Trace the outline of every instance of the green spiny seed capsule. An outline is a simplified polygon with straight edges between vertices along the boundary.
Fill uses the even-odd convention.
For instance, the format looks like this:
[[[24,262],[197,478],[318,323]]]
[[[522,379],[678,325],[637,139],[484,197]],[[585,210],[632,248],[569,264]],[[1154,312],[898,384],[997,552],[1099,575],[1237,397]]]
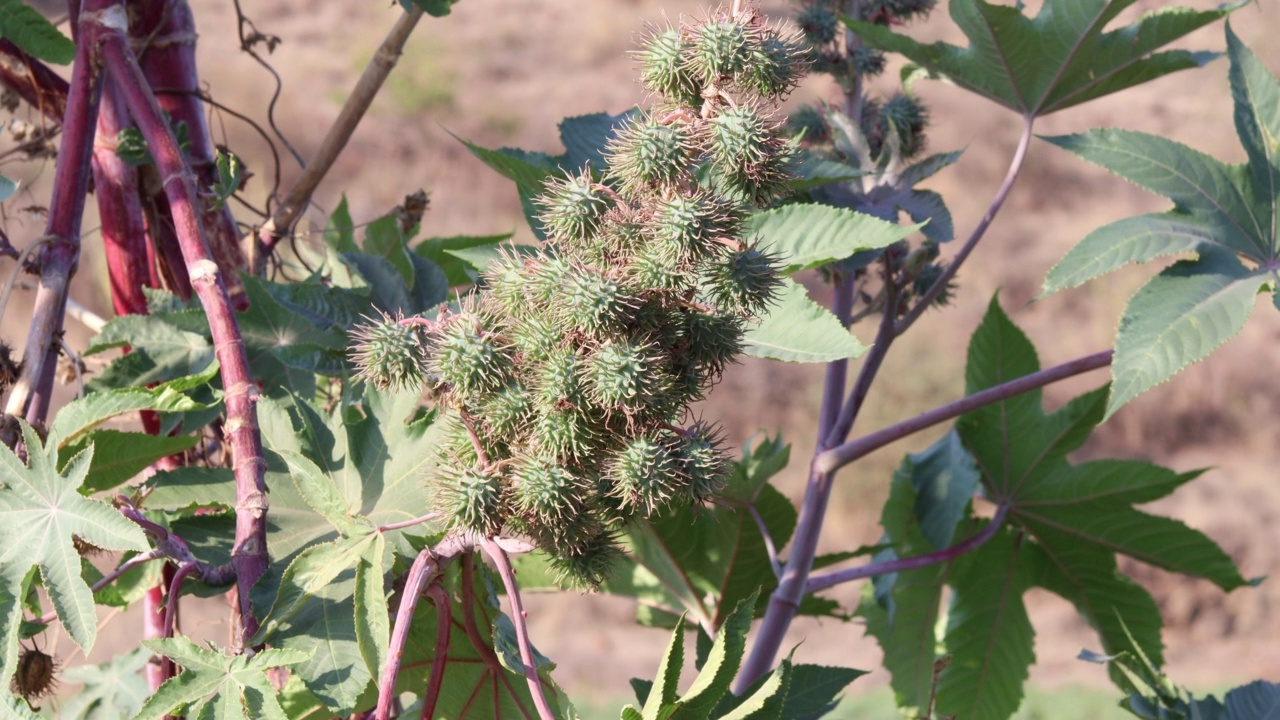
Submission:
[[[786,125],[787,132],[792,135],[798,135],[804,144],[821,144],[829,141],[831,137],[831,130],[826,121],[823,113],[815,107],[809,106],[804,106],[792,113],[788,119]]]
[[[620,132],[609,148],[610,175],[619,181],[619,186],[624,194],[633,195],[643,192],[650,186],[670,186],[686,178],[693,155],[693,144],[686,126],[679,122],[662,123],[652,118],[646,118],[630,124]]]
[[[834,11],[822,4],[816,3],[809,5],[802,9],[797,18],[797,23],[808,41],[816,45],[826,45],[835,41],[839,25],[838,17]]]
[[[744,84],[746,88],[762,97],[777,99],[785,97],[796,87],[805,68],[804,54],[795,43],[794,38],[782,36],[773,31],[764,34],[759,43],[753,48],[751,64],[745,77]]]
[[[646,88],[663,96],[674,103],[696,109],[701,107],[700,83],[689,70],[688,58],[693,54],[693,44],[681,28],[668,28],[652,35],[638,54],[641,67],[641,80]]]
[[[537,262],[531,263],[526,283],[530,292],[525,304],[545,305],[558,298],[569,275],[573,270],[569,261],[559,256],[545,255]]]
[[[537,366],[534,372],[534,385],[540,407],[568,404],[579,405],[584,402],[581,383],[582,363],[578,354],[572,347],[561,347],[553,350],[544,362]]]
[[[670,240],[655,240],[640,248],[632,258],[627,268],[627,280],[636,286],[661,291],[681,290],[688,287],[690,281],[687,265],[682,259],[683,251],[680,245]]]
[[[629,341],[610,341],[599,347],[589,359],[586,375],[588,387],[595,403],[606,410],[620,408],[629,413],[636,413],[658,404],[668,393],[671,380],[663,368],[663,360],[654,347],[635,344]]]
[[[634,507],[646,514],[651,514],[667,503],[685,482],[677,462],[668,445],[655,437],[641,436],[633,439],[614,455],[607,466],[605,476],[612,486],[611,494],[621,500],[623,504]]]
[[[752,51],[757,39],[751,29],[735,20],[712,20],[698,30],[692,60],[699,75],[709,82],[715,82],[723,78],[735,79],[747,69],[752,57]]]
[[[523,429],[531,412],[532,399],[526,388],[518,382],[512,382],[486,397],[482,402],[478,416],[484,427],[486,436],[509,443],[517,437]]]
[[[778,259],[752,246],[709,261],[704,269],[706,288],[713,303],[724,312],[757,315],[765,311],[771,305],[782,285]]]
[[[521,314],[527,309],[530,295],[529,278],[524,259],[515,253],[502,251],[486,270],[484,274],[485,283],[488,287],[488,298],[497,304],[499,311],[506,315]]]
[[[555,310],[561,320],[570,327],[578,328],[592,335],[608,330],[618,328],[626,323],[632,303],[625,290],[618,282],[591,269],[583,267],[576,269],[569,277]]]
[[[512,340],[513,349],[523,363],[528,364],[546,362],[563,344],[564,334],[563,330],[547,318],[540,315],[532,315],[509,324],[508,332]]]
[[[729,363],[734,362],[742,347],[743,321],[737,316],[719,312],[710,312],[699,310],[691,310],[686,313],[685,331],[688,344],[686,355],[693,364],[708,371],[713,378],[717,377]]]
[[[928,123],[927,110],[916,100],[906,93],[897,93],[881,106],[879,116],[881,126],[880,130],[882,137],[888,138],[896,134],[903,157],[912,157],[924,148],[924,131]]]
[[[624,556],[617,545],[618,539],[613,532],[606,527],[601,527],[593,533],[587,536],[586,540],[572,547],[557,548],[550,556],[551,566],[557,573],[561,582],[569,582],[596,589],[608,576],[612,568]]]
[[[649,227],[654,238],[678,246],[685,258],[692,259],[702,257],[716,252],[724,246],[718,240],[734,238],[738,232],[741,220],[740,212],[724,200],[708,192],[695,191],[691,193],[678,194],[663,198],[654,205]]]
[[[541,408],[537,414],[530,438],[531,444],[536,451],[552,455],[565,461],[578,461],[590,456],[600,439],[594,420],[583,409],[563,402],[555,406]]]
[[[476,398],[485,393],[500,387],[506,382],[508,359],[498,344],[494,335],[485,331],[478,317],[470,313],[462,313],[446,321],[437,331],[430,363],[431,373],[453,393],[463,398]]]
[[[501,476],[495,471],[473,467],[457,472],[451,477],[443,478],[439,491],[443,495],[442,504],[450,521],[454,526],[475,532],[489,538],[499,532],[504,522],[504,489]]]
[[[357,377],[363,379],[379,388],[399,388],[421,383],[427,371],[426,362],[427,357],[421,329],[417,325],[405,323],[384,314],[381,318],[355,328],[351,333],[355,343],[350,359],[357,368]]]
[[[856,49],[851,56],[851,65],[855,72],[862,75],[873,76],[879,75],[884,72],[886,65],[886,58],[884,52],[864,46]]]
[[[583,511],[583,505],[579,498],[584,494],[584,482],[553,458],[536,457],[524,460],[517,469],[515,475],[516,483],[513,495],[513,505],[515,511],[541,524],[560,524]]]
[[[700,421],[673,440],[672,448],[681,472],[688,480],[690,493],[694,502],[706,502],[714,498],[724,485],[728,474],[728,460],[724,454],[722,433],[715,427]]]
[[[550,236],[571,245],[584,244],[594,236],[611,204],[607,189],[592,178],[589,171],[585,171],[581,176],[549,181],[546,191],[539,202],[545,210],[538,218],[547,226]]]
[[[764,204],[784,189],[787,178],[786,167],[790,161],[791,151],[778,134],[776,126],[749,107],[742,106],[724,110],[709,121],[711,136],[710,152],[713,166],[719,175],[735,190],[758,204]]]

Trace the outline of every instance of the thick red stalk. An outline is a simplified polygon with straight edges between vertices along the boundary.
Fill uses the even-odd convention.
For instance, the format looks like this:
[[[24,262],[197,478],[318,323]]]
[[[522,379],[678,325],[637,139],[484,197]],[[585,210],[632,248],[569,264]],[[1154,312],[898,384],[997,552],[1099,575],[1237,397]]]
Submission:
[[[200,82],[195,53],[197,36],[193,14],[186,0],[134,0],[128,4],[130,12],[130,34],[138,49],[138,62],[161,107],[168,113],[174,123],[186,123],[189,142],[184,151],[197,179],[197,186],[202,193],[209,193],[217,178],[215,151],[206,117],[204,103],[199,99]],[[237,226],[229,206],[224,203],[217,207],[201,203],[201,209],[210,249],[223,274],[234,308],[243,309],[247,302],[240,274],[246,267]]]
[[[492,539],[486,539],[481,543],[484,550],[494,564],[503,581],[511,611],[510,615],[516,633],[517,643],[525,677],[535,705],[541,720],[556,720],[555,714],[548,702],[542,680],[539,674],[527,626],[527,614],[523,609],[521,597],[513,568],[504,550]]]
[[[143,288],[151,284],[151,270],[148,264],[145,228],[138,191],[138,174],[135,168],[122,160],[116,153],[116,141],[120,132],[131,125],[118,90],[108,79],[104,84],[102,102],[98,117],[97,138],[94,148],[92,166],[113,305],[116,315],[146,314],[147,306]]]
[[[236,578],[242,641],[246,642],[258,631],[249,592],[268,567],[266,528],[267,501],[261,440],[256,413],[257,389],[253,381],[244,344],[220,268],[212,258],[205,236],[195,179],[129,45],[121,5],[112,7],[122,17],[109,16],[99,51],[107,69],[146,140],[162,180],[188,275],[209,321],[216,356],[220,363],[227,419],[223,433],[232,452],[236,492],[236,533],[232,553],[232,564]]]
[[[82,33],[72,73],[61,143],[55,166],[54,185],[44,243],[36,259],[40,275],[23,357],[23,373],[11,390],[5,410],[6,414],[23,417],[34,425],[43,426],[49,406],[58,351],[56,340],[61,334],[69,282],[78,265],[81,224],[89,181],[89,167],[102,84],[100,70],[92,61],[93,33]],[[86,16],[93,12],[103,0],[86,2]]]
[[[17,93],[22,99],[42,114],[46,122],[55,125],[61,125],[66,111],[69,88],[69,83],[40,61],[29,56],[7,39],[0,39],[0,83]]]

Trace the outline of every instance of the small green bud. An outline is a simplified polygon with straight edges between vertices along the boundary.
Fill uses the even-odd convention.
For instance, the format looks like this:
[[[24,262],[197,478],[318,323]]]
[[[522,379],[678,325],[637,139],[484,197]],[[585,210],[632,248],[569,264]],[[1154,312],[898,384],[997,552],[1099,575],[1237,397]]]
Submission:
[[[751,29],[734,20],[713,20],[698,29],[692,60],[697,71],[707,82],[719,82],[722,78],[735,79],[748,69],[757,39]]]
[[[624,506],[632,506],[646,514],[651,514],[670,501],[675,492],[686,484],[676,460],[668,446],[656,438],[642,436],[633,439],[613,456],[606,468],[605,478],[612,484],[611,494],[620,499]]]
[[[686,313],[685,332],[688,346],[685,353],[689,360],[695,365],[707,370],[713,378],[717,377],[729,363],[736,361],[736,357],[742,350],[743,321],[738,316],[726,313],[691,310]]]
[[[683,289],[689,285],[690,275],[682,258],[683,252],[680,245],[670,240],[654,240],[638,250],[627,267],[627,280],[637,287],[665,291]]]
[[[705,267],[704,274],[707,290],[714,304],[723,311],[751,315],[760,315],[771,305],[782,285],[780,270],[781,263],[774,257],[755,247],[739,250],[721,258],[712,259]]]
[[[438,505],[445,513],[451,526],[469,530],[489,538],[501,530],[504,520],[504,489],[501,476],[495,471],[472,467],[450,473],[440,479],[437,489],[440,496]]]
[[[701,107],[700,83],[690,71],[688,59],[693,53],[693,45],[681,28],[668,28],[652,35],[638,54],[641,67],[641,80],[646,88],[663,96],[674,103],[696,109]]]
[[[549,181],[545,192],[538,202],[544,209],[539,218],[546,226],[550,236],[572,246],[582,246],[595,235],[605,214],[612,204],[606,188],[594,180],[588,170],[579,176]]]
[[[417,325],[401,323],[400,319],[383,314],[380,319],[369,319],[368,323],[356,327],[352,332],[353,346],[349,357],[357,369],[356,377],[363,379],[376,387],[397,389],[421,383],[427,372],[426,360],[427,356],[421,329]]]
[[[435,334],[430,363],[431,373],[452,392],[463,398],[474,398],[500,387],[506,382],[509,361],[493,334],[485,330],[479,318],[472,313],[463,313],[446,320]]]
[[[694,146],[686,126],[678,121],[664,124],[652,118],[645,118],[629,124],[610,145],[608,158],[611,177],[616,178],[623,193],[632,196],[654,186],[664,187],[677,184],[686,178],[693,160]]]

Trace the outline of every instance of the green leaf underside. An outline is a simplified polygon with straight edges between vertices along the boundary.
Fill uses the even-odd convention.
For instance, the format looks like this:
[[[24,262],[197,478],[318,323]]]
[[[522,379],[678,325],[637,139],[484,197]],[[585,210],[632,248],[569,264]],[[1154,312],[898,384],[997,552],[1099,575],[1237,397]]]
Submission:
[[[763,319],[744,335],[744,353],[754,357],[792,362],[817,363],[858,357],[867,349],[840,324],[839,320],[828,310],[810,299],[804,287],[787,279],[778,299]]]
[[[1179,262],[1159,274],[1140,289],[1127,304],[1117,333],[1112,395],[1107,408],[1107,417],[1141,393],[1166,381],[1185,367],[1206,357],[1240,331],[1253,308],[1258,291],[1269,281],[1266,274],[1246,270],[1233,255],[1217,250],[1211,252],[1205,249],[1198,259]]]
[[[149,410],[160,412],[189,412],[207,407],[191,399],[184,392],[209,383],[218,372],[216,361],[201,373],[161,384],[152,388],[126,388],[90,394],[72,401],[60,409],[50,426],[50,433],[59,437],[63,447],[106,420],[136,411]]]
[[[60,622],[72,639],[86,652],[93,646],[97,633],[97,617],[92,593],[81,575],[81,559],[73,544],[73,536],[103,549],[145,551],[149,546],[140,529],[104,502],[83,497],[79,491],[90,468],[93,452],[90,448],[68,460],[60,473],[57,469],[56,437],[45,446],[29,425],[21,424],[28,455],[26,465],[7,447],[0,449],[0,576],[6,589],[0,591],[0,596],[17,593],[30,569],[37,566]],[[0,619],[7,625],[16,620],[14,613]],[[0,638],[17,640],[6,627]],[[16,648],[4,647],[8,657]]]
[[[750,217],[743,230],[743,236],[748,242],[759,240],[761,250],[782,256],[784,264],[783,274],[789,274],[844,259],[860,251],[884,248],[920,229],[920,225],[900,226],[866,214],[822,204],[791,204],[757,213]]]
[[[1215,54],[1175,50],[1156,52],[1167,44],[1221,18],[1244,3],[1236,3],[1206,12],[1170,7],[1146,14],[1129,25],[1104,32],[1113,19],[1137,0],[1047,0],[1036,19],[1026,18],[1019,7],[992,4],[979,0],[952,0],[949,5],[952,18],[971,42],[965,49],[944,43],[923,44],[879,26],[846,19],[845,23],[870,47],[901,53],[918,65],[964,88],[1028,116],[1045,115],[1140,84],[1179,70],[1200,67]]]

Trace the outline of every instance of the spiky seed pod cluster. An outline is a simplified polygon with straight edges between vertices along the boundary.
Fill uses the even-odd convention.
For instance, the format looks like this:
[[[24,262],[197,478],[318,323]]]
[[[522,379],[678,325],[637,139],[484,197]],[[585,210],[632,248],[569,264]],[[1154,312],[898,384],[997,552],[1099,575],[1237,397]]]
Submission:
[[[484,273],[481,292],[434,321],[418,321],[410,333],[395,319],[360,332],[368,343],[397,337],[421,357],[386,363],[387,348],[355,352],[367,379],[396,383],[412,368],[431,384],[446,423],[431,484],[436,504],[454,527],[488,535],[506,531],[526,536],[550,554],[567,579],[597,584],[618,552],[616,537],[625,523],[675,504],[713,502],[728,467],[721,436],[711,425],[689,421],[689,404],[702,398],[740,351],[747,321],[766,312],[781,284],[778,261],[742,235],[742,224],[753,206],[770,203],[784,190],[793,148],[770,113],[803,71],[798,39],[766,24],[755,9],[717,12],[652,32],[639,54],[641,80],[656,96],[656,108],[637,115],[618,131],[606,151],[607,170],[598,177],[588,171],[550,182],[537,202],[549,240],[532,254],[505,254]]]

